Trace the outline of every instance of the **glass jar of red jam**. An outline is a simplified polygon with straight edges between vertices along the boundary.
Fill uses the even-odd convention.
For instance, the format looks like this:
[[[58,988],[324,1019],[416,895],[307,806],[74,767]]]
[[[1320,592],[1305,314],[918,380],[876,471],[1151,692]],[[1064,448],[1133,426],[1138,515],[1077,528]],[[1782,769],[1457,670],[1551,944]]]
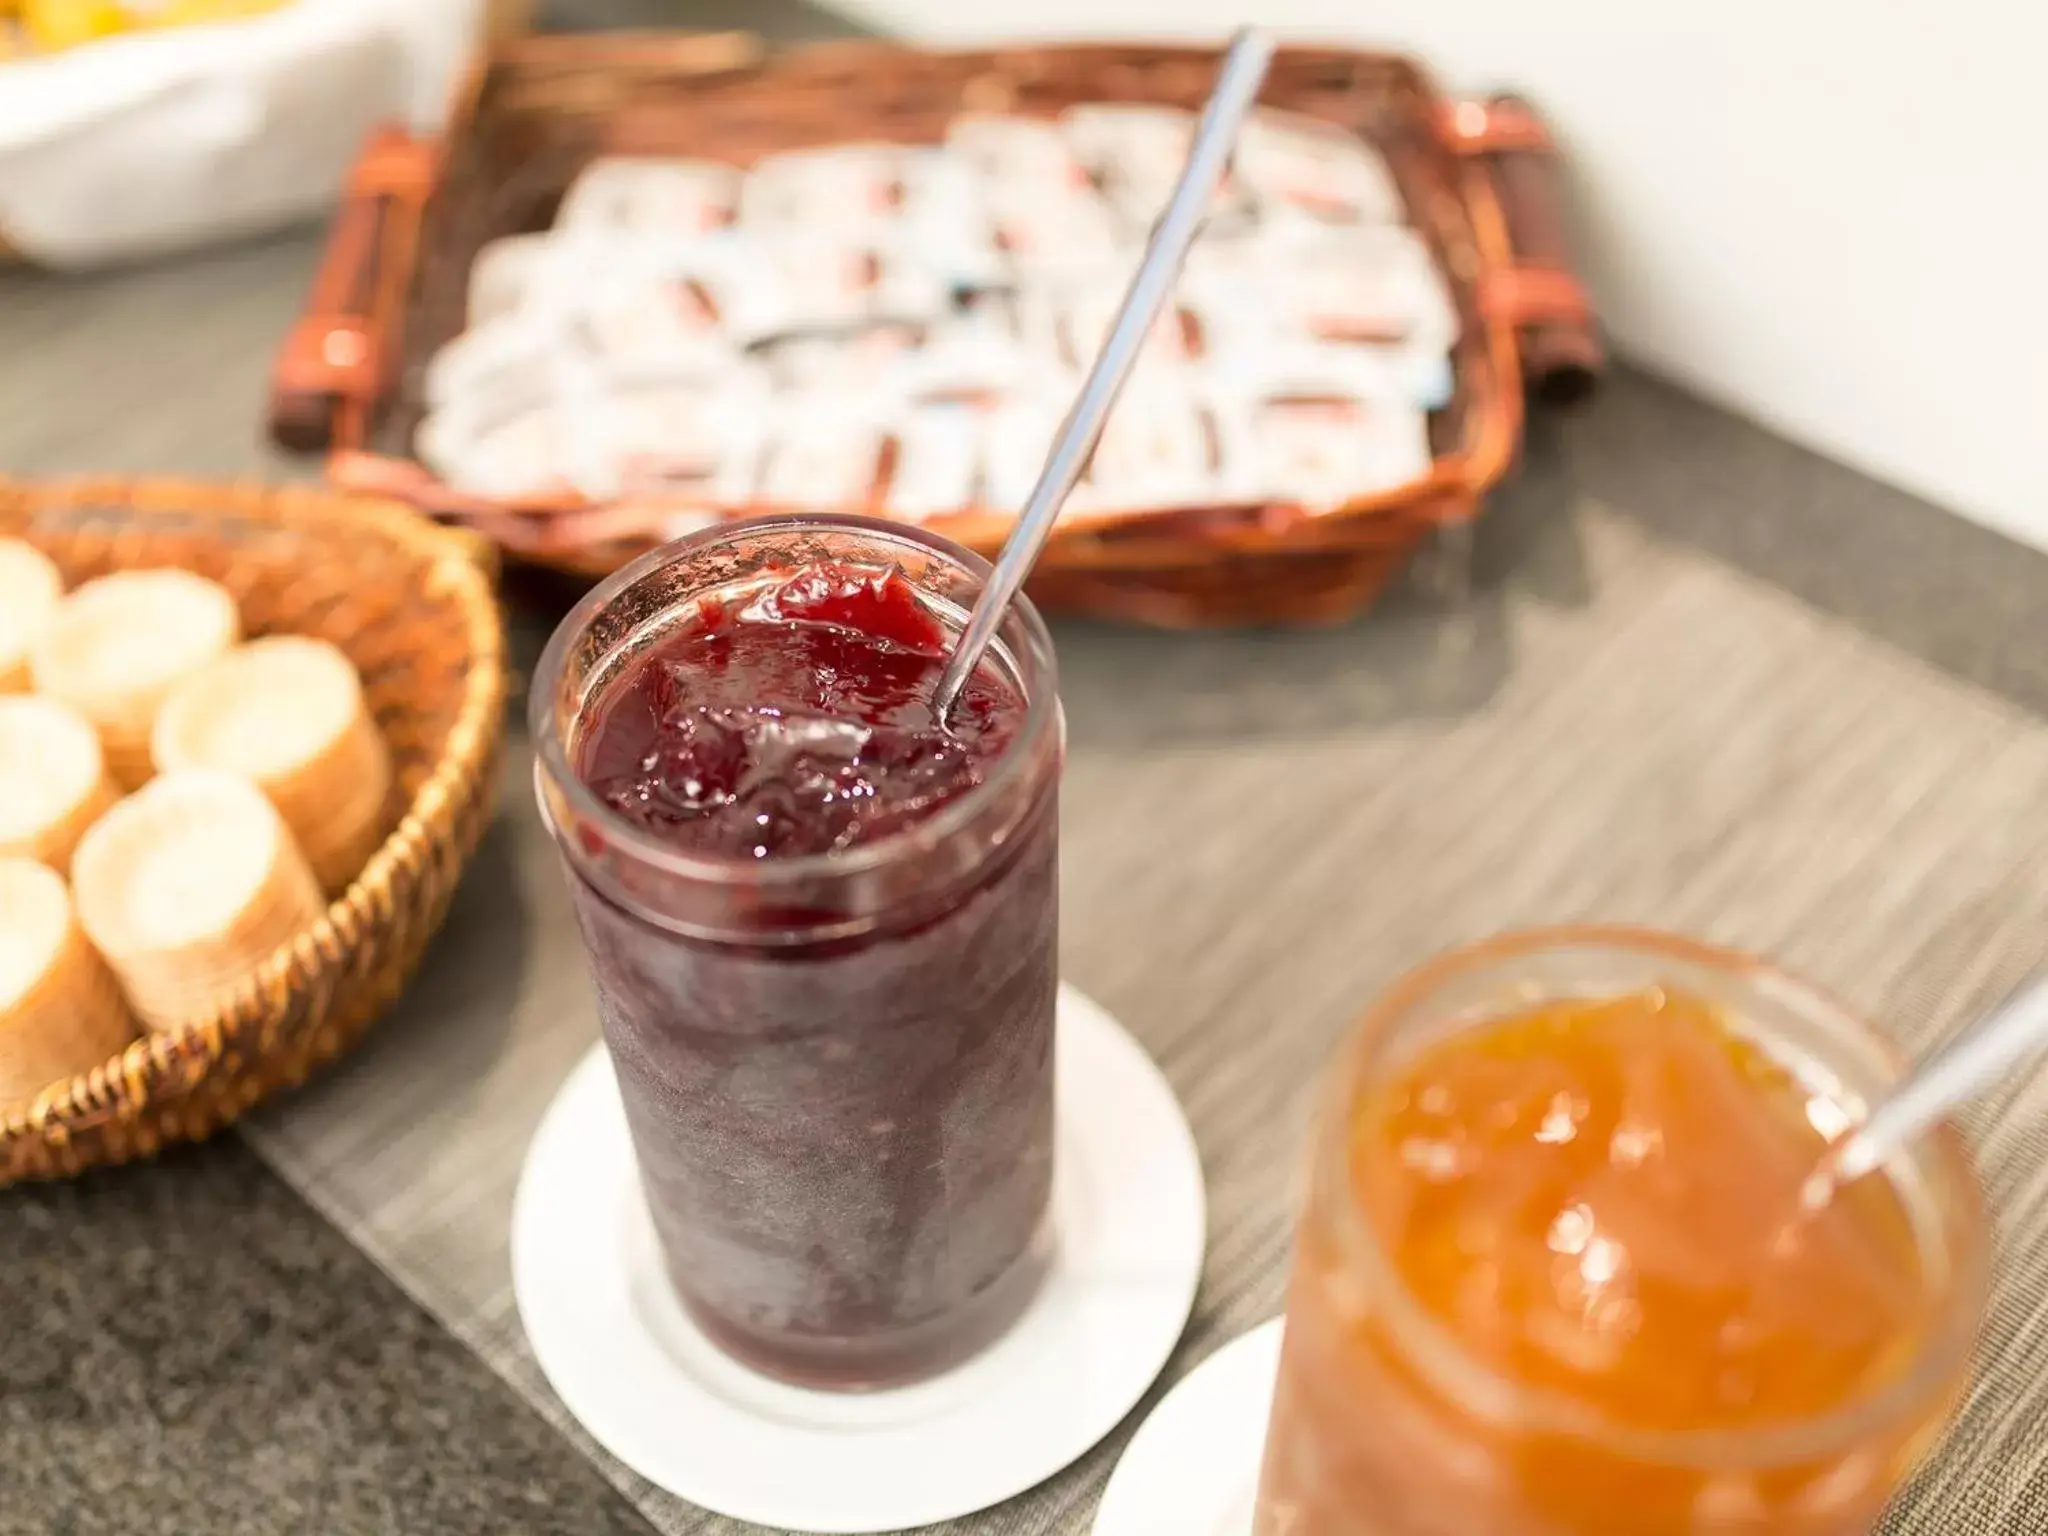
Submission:
[[[1975,1178],[1957,1136],[1944,1129],[1815,1210],[1801,1200],[1816,1158],[1902,1071],[1902,1062],[1874,1032],[1824,995],[1749,957],[1657,933],[1587,928],[1521,933],[1451,953],[1411,973],[1371,1010],[1338,1061],[1313,1145],[1255,1531],[1265,1536],[1862,1536],[1943,1425],[1963,1383],[1985,1296],[1987,1236]]]
[[[842,1390],[894,1386],[950,1368],[998,1337],[1028,1304],[1049,1261],[1057,931],[1057,795],[1064,741],[1051,643],[1031,603],[1019,598],[947,722],[929,706],[944,659],[988,572],[977,556],[919,529],[870,519],[770,519],[720,526],[640,558],[593,590],[547,645],[530,697],[540,803],[561,850],[650,1211],[672,1284],[705,1333],[743,1363],[786,1380]]]

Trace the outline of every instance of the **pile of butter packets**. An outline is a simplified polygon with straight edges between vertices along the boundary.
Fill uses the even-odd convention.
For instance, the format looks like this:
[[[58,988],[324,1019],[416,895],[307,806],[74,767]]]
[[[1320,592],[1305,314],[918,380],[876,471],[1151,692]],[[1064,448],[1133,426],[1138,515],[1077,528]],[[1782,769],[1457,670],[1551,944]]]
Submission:
[[[415,447],[428,466],[461,491],[516,502],[657,496],[726,507],[882,511],[911,520],[1020,507],[1186,157],[1193,116],[1156,105],[1076,105],[1054,120],[968,113],[937,147],[858,142],[770,155],[747,169],[690,159],[596,159],[570,185],[551,228],[487,244],[471,269],[466,329],[430,359]],[[1429,470],[1428,413],[1448,402],[1458,321],[1446,286],[1381,154],[1359,137],[1306,117],[1260,111],[1248,124],[1168,313],[1148,343],[1065,517],[1196,506],[1284,503],[1320,510],[1414,482]]]

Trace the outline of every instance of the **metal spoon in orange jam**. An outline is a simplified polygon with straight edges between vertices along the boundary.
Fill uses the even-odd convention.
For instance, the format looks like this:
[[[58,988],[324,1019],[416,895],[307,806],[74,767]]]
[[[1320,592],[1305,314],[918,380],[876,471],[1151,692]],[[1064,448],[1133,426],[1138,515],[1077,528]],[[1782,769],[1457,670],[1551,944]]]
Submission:
[[[1806,1220],[1795,1221],[1801,1186],[1843,1117],[1698,998],[1654,990],[1608,1000],[1560,1002],[1463,1032],[1430,1047],[1366,1095],[1352,1124],[1352,1174],[1384,1251],[1410,1293],[1473,1359],[1514,1383],[1564,1394],[1616,1424],[1644,1430],[1730,1429],[1797,1420],[1857,1399],[1903,1373],[1923,1340],[1934,1305],[1909,1213],[1889,1180],[1865,1179]]]

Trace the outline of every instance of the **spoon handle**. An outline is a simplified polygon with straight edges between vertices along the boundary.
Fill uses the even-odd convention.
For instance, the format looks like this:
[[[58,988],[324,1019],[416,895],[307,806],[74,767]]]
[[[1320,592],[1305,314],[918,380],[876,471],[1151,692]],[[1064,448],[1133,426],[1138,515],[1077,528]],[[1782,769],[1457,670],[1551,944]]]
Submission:
[[[2048,973],[2027,982],[1995,1008],[1918,1064],[1908,1078],[1873,1108],[1862,1123],[1832,1148],[1822,1165],[1835,1185],[1846,1184],[1872,1171],[2026,1057],[2048,1047]]]
[[[1037,557],[1057,515],[1092,453],[1111,407],[1174,286],[1249,109],[1257,95],[1275,49],[1271,37],[1249,27],[1236,33],[1223,59],[1216,84],[1193,135],[1189,157],[1079,395],[1056,436],[1048,458],[937,685],[934,700],[937,717],[944,721]]]

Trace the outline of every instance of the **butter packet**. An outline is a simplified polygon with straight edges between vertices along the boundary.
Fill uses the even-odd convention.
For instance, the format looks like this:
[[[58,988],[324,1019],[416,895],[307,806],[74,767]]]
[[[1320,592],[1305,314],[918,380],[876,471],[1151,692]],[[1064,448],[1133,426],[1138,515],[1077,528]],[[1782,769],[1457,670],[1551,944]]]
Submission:
[[[949,152],[987,184],[1007,189],[1011,194],[1033,199],[1053,199],[1080,194],[1088,190],[1088,176],[1062,129],[1052,122],[1015,115],[971,112],[957,115],[947,128],[946,145]]]
[[[992,413],[985,404],[967,400],[915,403],[896,421],[888,441],[889,465],[882,499],[891,513],[916,521],[974,507],[982,487]]]
[[[1118,219],[1126,238],[1138,243],[1162,212],[1178,181],[1191,148],[1196,119],[1193,114],[1175,108],[1139,103],[1099,103],[1074,106],[1060,120],[1081,162]],[[1240,227],[1253,217],[1253,204],[1234,169],[1226,169],[1208,211],[1211,227]]]
[[[450,486],[465,493],[495,499],[520,500],[568,488],[571,454],[561,422],[554,413],[555,377],[564,364],[538,359],[526,369],[502,372],[474,386],[446,392],[414,429],[413,447],[420,460]]]
[[[619,328],[601,336],[599,357],[613,359],[627,353],[685,355],[693,351],[727,353],[792,324],[794,300],[780,267],[764,259],[760,241],[742,231],[726,230],[695,238],[627,238],[565,246],[563,259],[547,268],[550,286],[535,298],[544,314],[614,320]]]
[[[1121,511],[1198,505],[1227,498],[1222,445],[1203,396],[1190,387],[1168,383],[1139,384],[1134,380],[1108,421],[1068,505],[1076,512]]]
[[[1432,462],[1425,414],[1418,407],[1328,388],[1314,389],[1305,382],[1301,387],[1274,389],[1249,401],[1244,410],[1242,488],[1255,498],[1298,505],[1312,512],[1332,511],[1350,500],[1407,486],[1428,475]]]
[[[1264,206],[1303,211],[1319,219],[1339,223],[1403,223],[1405,204],[1388,163],[1375,146],[1344,127],[1300,114],[1263,109],[1245,123],[1234,155],[1234,167],[1250,195]]]
[[[1027,294],[1022,301],[1064,366],[1085,371],[1104,344],[1126,293],[1121,283],[1096,280]],[[1231,328],[1223,312],[1194,298],[1179,296],[1156,320],[1140,353],[1139,368],[1178,367],[1207,360],[1231,349]]]
[[[715,379],[688,378],[617,381],[591,408],[597,413],[588,425],[599,500],[621,497],[668,501],[682,499],[718,504],[746,502],[754,491],[771,393],[760,370],[752,367]]]
[[[1449,293],[1424,241],[1411,229],[1387,226],[1335,233],[1297,245],[1276,258],[1286,278],[1276,292],[1281,321],[1299,333],[1328,339],[1411,345],[1442,353],[1457,339],[1459,324]]]
[[[1036,387],[1061,370],[1053,352],[1050,335],[1037,326],[1037,314],[1022,293],[990,289],[970,296],[959,309],[927,328],[923,345],[909,360],[904,383],[912,401],[977,400],[987,404],[1014,393]]]
[[[839,391],[898,393],[905,390],[914,362],[929,351],[934,326],[908,322],[885,321],[843,328],[796,332],[769,340],[758,352],[773,387],[792,394],[827,394]]]
[[[1178,166],[1184,162],[1192,144],[1196,120],[1194,114],[1178,108],[1144,103],[1083,103],[1066,109],[1059,118],[1060,126],[1082,167],[1099,178],[1121,167],[1140,164]]]
[[[884,460],[885,432],[872,415],[831,399],[782,401],[763,443],[754,499],[768,507],[794,511],[870,511],[877,503],[887,467]]]
[[[607,157],[592,161],[577,177],[563,197],[555,219],[556,229],[664,236],[695,235],[721,228],[733,220],[741,176],[735,167],[714,161],[652,157]]]
[[[760,158],[747,172],[738,192],[738,220],[743,226],[760,232],[814,234],[857,229],[900,216],[913,193],[912,186],[922,171],[919,161],[932,152],[889,143],[844,143],[816,148],[781,152]]]
[[[495,293],[483,298],[489,317],[439,348],[428,361],[420,382],[428,409],[473,405],[480,399],[546,381],[566,357],[606,372],[685,371],[712,373],[736,366],[741,345],[786,320],[789,306],[770,273],[749,269],[729,246],[691,247],[619,243],[603,261],[592,247],[573,253],[557,247],[529,270],[529,281],[515,307],[502,308]]]
[[[1022,511],[1036,483],[1061,421],[1064,404],[1052,405],[1052,399],[1071,399],[1035,390],[1001,399],[991,407],[985,425],[982,494],[988,508],[1012,516]]]
[[[760,278],[773,287],[779,309],[778,333],[891,322],[912,323],[931,320],[949,311],[952,295],[946,276],[901,237],[838,239],[828,236],[763,238],[753,255]]]
[[[471,330],[523,308],[530,293],[541,284],[540,272],[558,248],[554,235],[544,232],[505,236],[485,243],[472,264],[468,283],[466,325]]]
[[[1249,362],[1240,372],[1216,375],[1224,383],[1249,391],[1268,380],[1309,379],[1309,393],[1329,392],[1357,396],[1374,402],[1411,406],[1426,412],[1445,408],[1455,395],[1456,377],[1450,353],[1420,345],[1325,341],[1318,338],[1300,338],[1275,345]]]
[[[991,197],[988,214],[991,239],[1009,281],[1021,286],[1093,275],[1116,267],[1127,245],[1108,206],[1093,192],[1050,193],[1022,190],[1000,190]]]

